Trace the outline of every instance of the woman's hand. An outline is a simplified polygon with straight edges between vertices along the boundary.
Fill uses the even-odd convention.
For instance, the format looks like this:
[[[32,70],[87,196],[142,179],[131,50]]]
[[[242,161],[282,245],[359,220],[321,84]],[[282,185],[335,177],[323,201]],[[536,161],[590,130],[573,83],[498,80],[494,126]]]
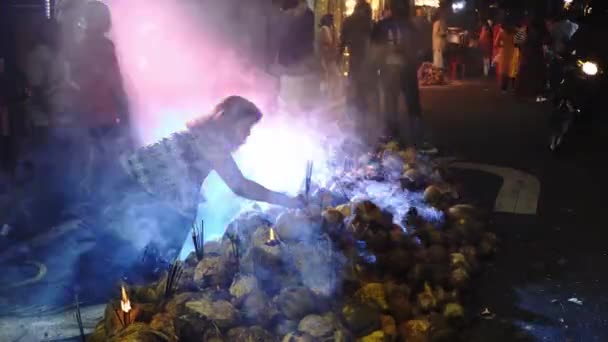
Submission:
[[[283,205],[286,207],[296,209],[300,209],[305,208],[307,204],[305,199],[303,195],[299,195],[295,197],[287,197]]]

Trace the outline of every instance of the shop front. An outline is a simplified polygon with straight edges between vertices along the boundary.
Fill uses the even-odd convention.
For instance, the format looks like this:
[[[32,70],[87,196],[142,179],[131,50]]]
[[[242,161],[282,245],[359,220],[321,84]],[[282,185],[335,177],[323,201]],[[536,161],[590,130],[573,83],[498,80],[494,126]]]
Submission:
[[[340,32],[343,19],[353,13],[357,0],[316,0],[314,8],[315,14],[315,22],[319,23],[320,19],[326,14],[331,14],[334,16],[334,20],[337,32]],[[377,21],[381,18],[383,10],[389,5],[390,0],[367,0],[372,9],[372,18]]]

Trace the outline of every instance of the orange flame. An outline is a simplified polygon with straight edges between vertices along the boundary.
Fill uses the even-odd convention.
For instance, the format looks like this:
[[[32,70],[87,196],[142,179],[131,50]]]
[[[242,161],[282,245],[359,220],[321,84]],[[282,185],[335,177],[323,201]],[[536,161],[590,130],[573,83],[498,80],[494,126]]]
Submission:
[[[122,311],[127,313],[131,311],[131,304],[126,292],[126,290],[124,286],[121,286],[122,297],[121,302],[121,307]]]
[[[270,228],[269,236],[269,240],[267,241],[272,242],[276,240],[275,235],[274,229],[272,228]]]

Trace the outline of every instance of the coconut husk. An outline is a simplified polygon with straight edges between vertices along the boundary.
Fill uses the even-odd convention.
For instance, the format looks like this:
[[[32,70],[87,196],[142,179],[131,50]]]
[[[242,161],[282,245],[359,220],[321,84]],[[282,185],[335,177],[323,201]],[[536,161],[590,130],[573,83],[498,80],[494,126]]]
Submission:
[[[268,331],[259,326],[252,326],[250,327],[239,327],[231,329],[227,332],[226,337],[226,342],[251,342],[268,341],[268,342],[279,341],[276,337]]]
[[[256,290],[246,296],[240,309],[243,319],[247,322],[251,324],[259,325],[264,327],[268,326],[274,317],[278,316],[279,312],[278,311],[265,293],[259,290]]]
[[[376,253],[385,251],[389,249],[391,241],[389,231],[381,229],[372,229],[365,230],[365,233],[360,235],[359,239],[365,241],[367,249]]]
[[[308,334],[298,331],[293,331],[295,332],[290,332],[284,335],[283,339],[280,341],[285,342],[314,342],[318,341],[315,338]]]
[[[391,316],[387,315],[383,315],[382,317],[381,315],[382,330],[384,333],[385,338],[386,336],[386,341],[396,341],[398,336],[397,329],[397,327],[395,319]]]
[[[290,287],[282,290],[279,295],[275,299],[275,304],[279,311],[286,317],[291,320],[299,320],[308,315],[316,312],[317,308],[317,297],[310,289],[303,287]]]
[[[450,267],[447,261],[442,263],[437,263],[429,264],[429,268],[431,273],[431,276],[429,280],[430,283],[436,285],[443,285],[447,284],[450,276]]]
[[[435,295],[431,287],[428,283],[425,283],[424,288],[422,292],[417,294],[416,299],[417,297],[417,308],[422,312],[427,313],[433,310],[438,307],[438,300]]]
[[[431,223],[425,222],[421,227],[415,230],[416,237],[417,235],[426,247],[435,244],[440,246],[443,242],[443,237],[442,232],[432,225]]]
[[[383,342],[387,341],[388,338],[382,330],[377,330],[368,335],[364,336],[357,340],[357,341],[362,342]]]
[[[213,254],[215,255],[206,255],[205,258],[198,263],[194,271],[193,281],[198,284],[199,287],[208,287],[206,286],[215,287],[219,286],[222,287],[226,287],[230,285],[234,271],[222,256]]]
[[[166,313],[161,313],[154,315],[150,323],[150,328],[156,331],[160,331],[161,332],[172,339],[172,341],[178,341],[179,339],[174,322],[174,317]]]
[[[362,200],[364,201],[357,202],[353,204],[353,212],[356,217],[361,221],[367,223],[382,223],[384,219],[384,216],[381,209],[377,205],[371,201],[367,200]]]
[[[410,342],[430,342],[430,334],[431,324],[428,320],[424,319],[417,319],[401,323],[398,328],[400,337],[402,340]]]
[[[303,333],[297,332],[297,327],[299,323],[299,321],[294,320],[290,320],[283,318],[279,318],[275,325],[273,330],[275,334],[275,335],[280,336],[295,335],[301,334]]]
[[[191,313],[183,314],[178,316],[174,316],[174,325],[176,333],[180,338],[181,341],[196,341],[201,340],[201,336],[205,336],[206,332],[211,331],[216,331],[216,328],[211,321],[197,314]]]
[[[142,323],[133,323],[126,328],[119,331],[114,335],[109,337],[106,341],[111,342],[177,342],[177,339],[173,339],[173,338],[151,328],[147,325]]]
[[[141,303],[148,303],[157,302],[159,298],[159,294],[157,291],[156,284],[149,285],[151,286],[146,286],[136,287],[132,289],[132,296],[130,297],[134,302]],[[161,279],[160,284],[164,281],[166,282],[166,275],[165,278]]]
[[[199,314],[213,322],[219,327],[224,329],[234,327],[239,323],[240,317],[239,313],[230,302],[224,300],[214,301],[204,298],[203,299],[192,301],[185,303],[186,309],[193,313]]]
[[[470,279],[469,275],[466,269],[462,268],[457,268],[452,271],[452,272],[450,276],[450,285],[458,289],[463,289],[467,287]]]
[[[439,187],[435,185],[429,185],[425,190],[423,194],[423,198],[425,202],[429,204],[430,206],[437,207],[442,203],[444,197],[443,193]]]
[[[453,329],[455,328],[449,324],[448,320],[441,314],[434,313],[429,316],[429,320],[431,324],[431,327],[429,333],[429,337],[431,342],[447,342],[460,341],[457,330]]]
[[[409,254],[406,250],[396,248],[396,249],[391,250],[387,256],[387,265],[389,272],[393,275],[397,277],[401,277],[405,276],[411,267],[413,262],[410,252]]]
[[[270,227],[274,221],[269,215],[259,211],[248,211],[243,213],[242,213],[227,226],[224,236],[231,235],[238,236],[242,246],[249,246],[251,243],[251,239],[254,232],[260,227]]]
[[[410,147],[400,152],[400,155],[403,159],[404,163],[410,164],[411,165],[416,164],[417,160],[417,152],[415,148],[414,147]]]
[[[185,303],[194,299],[202,297],[201,293],[189,292],[186,292],[175,295],[164,305],[164,310],[169,314],[173,316],[177,316],[184,311],[185,307]]]
[[[309,216],[299,213],[288,211],[278,216],[275,226],[276,232],[282,241],[289,244],[292,243],[297,243],[303,241],[308,241],[312,238],[314,234],[318,232],[320,228],[320,224],[312,220]]]
[[[254,276],[250,275],[244,275],[240,274],[235,277],[229,291],[232,297],[234,298],[233,301],[237,306],[241,304],[245,297],[254,291],[259,290],[259,285],[257,280]]]
[[[335,328],[335,323],[331,316],[312,315],[308,315],[302,319],[298,325],[298,330],[318,339],[322,339],[328,337],[332,335]]]
[[[105,325],[103,320],[97,324],[97,325],[92,333],[88,336],[87,337],[86,341],[89,342],[106,342],[108,338],[108,335],[105,329]]]
[[[380,310],[389,310],[385,288],[382,283],[371,283],[365,285],[355,293],[355,298],[364,304],[377,307]]]
[[[428,259],[430,262],[435,264],[444,263],[448,261],[448,254],[446,250],[442,245],[434,244],[429,247],[427,252],[428,254]]]
[[[358,303],[352,303],[344,306],[342,310],[342,316],[347,327],[355,336],[360,337],[365,336],[381,328],[381,315],[378,309],[369,305]]]

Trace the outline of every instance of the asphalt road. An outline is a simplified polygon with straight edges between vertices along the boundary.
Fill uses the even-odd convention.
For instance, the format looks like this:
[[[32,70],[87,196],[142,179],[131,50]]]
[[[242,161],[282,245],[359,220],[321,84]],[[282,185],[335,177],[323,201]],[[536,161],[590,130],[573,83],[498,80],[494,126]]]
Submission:
[[[490,81],[474,81],[443,87],[423,88],[422,93],[425,115],[433,131],[434,141],[446,156],[457,156],[468,161],[518,169],[537,177],[542,184],[537,215],[493,214],[493,226],[502,241],[497,257],[477,282],[471,316],[487,307],[496,315],[492,320],[474,318],[466,341],[608,341],[608,297],[604,290],[608,285],[608,275],[605,271],[608,260],[608,232],[604,224],[604,191],[608,188],[603,161],[608,132],[605,120],[596,120],[585,125],[574,135],[560,155],[552,155],[548,150],[547,116],[551,105],[516,98],[498,91],[496,84]],[[457,171],[456,177],[466,190],[465,196],[491,211],[502,181],[498,177],[477,171]]]

